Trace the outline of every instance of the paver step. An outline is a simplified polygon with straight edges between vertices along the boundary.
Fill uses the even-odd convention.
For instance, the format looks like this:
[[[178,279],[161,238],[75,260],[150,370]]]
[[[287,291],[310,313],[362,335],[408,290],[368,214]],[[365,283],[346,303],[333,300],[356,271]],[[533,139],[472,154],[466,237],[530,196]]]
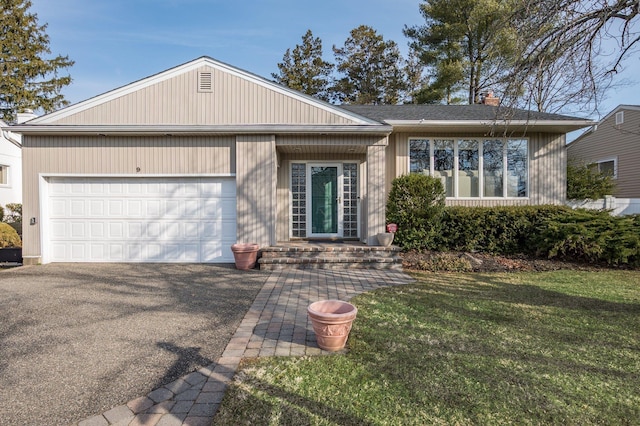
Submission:
[[[398,247],[393,246],[389,247],[369,246],[339,246],[333,245],[331,246],[305,246],[283,247],[278,246],[268,247],[261,249],[262,258],[278,258],[287,257],[296,258],[300,257],[321,258],[370,258],[374,257],[381,258],[390,258],[397,257],[402,250]]]
[[[258,262],[261,270],[305,269],[389,269],[402,270],[402,259],[398,256],[393,257],[293,257],[276,257],[266,258],[262,257]]]

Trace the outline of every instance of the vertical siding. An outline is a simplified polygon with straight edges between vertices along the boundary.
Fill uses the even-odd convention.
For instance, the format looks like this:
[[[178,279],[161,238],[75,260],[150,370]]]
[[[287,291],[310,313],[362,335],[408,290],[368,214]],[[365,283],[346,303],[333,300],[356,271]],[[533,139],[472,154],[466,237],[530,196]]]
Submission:
[[[39,257],[41,253],[40,240],[40,205],[39,174],[76,174],[131,175],[170,174],[182,175],[197,174],[235,174],[235,137],[229,137],[48,137],[23,136],[23,213],[25,218],[23,253],[25,257]],[[28,220],[33,217],[37,219],[37,225],[27,225]]]
[[[577,162],[590,163],[613,158],[617,159],[617,170],[616,189],[613,195],[623,198],[640,198],[640,110],[622,110],[624,114],[624,122],[620,125],[615,125],[615,113],[598,125],[597,129],[568,145],[567,151],[569,159]]]
[[[237,136],[236,149],[237,216],[237,241],[244,243],[256,243],[262,246],[276,244],[276,189],[277,161],[275,145],[275,135],[253,135],[251,136]]]
[[[530,140],[530,197],[531,204],[563,204],[566,199],[566,157],[565,136],[554,134],[535,134]]]
[[[565,134],[532,133],[526,136],[529,141],[529,197],[524,199],[463,200],[447,199],[447,205],[473,206],[520,205],[563,204],[566,198],[566,159]],[[472,137],[477,138],[478,134],[463,134],[423,133],[414,132],[410,133],[398,133],[390,135],[396,138],[395,161],[395,172],[388,177],[394,178],[409,173],[409,162],[408,141],[409,137],[457,138]]]
[[[152,125],[163,124],[200,125],[260,123],[265,124],[348,124],[354,121],[307,102],[301,101],[239,76],[214,68],[205,66],[188,71],[152,85],[124,95],[57,121],[56,124],[143,124]],[[213,72],[213,92],[201,93],[197,91],[198,75],[202,71]]]
[[[276,203],[277,212],[276,233],[276,241],[289,241],[290,210],[290,162],[286,155],[281,155],[278,167],[277,176],[277,185],[276,194],[277,198]]]
[[[282,146],[293,147],[301,153],[317,153],[320,146],[323,153],[332,154],[345,153],[345,148],[352,148],[354,152],[365,153],[365,146],[384,143],[386,138],[378,136],[358,135],[285,135],[277,137],[276,146]]]
[[[376,238],[376,234],[384,231],[385,222],[386,186],[385,180],[386,174],[386,146],[369,146],[367,150],[367,164],[366,168],[367,174],[367,192],[366,197],[367,213],[365,221],[364,237],[369,245],[377,245]]]

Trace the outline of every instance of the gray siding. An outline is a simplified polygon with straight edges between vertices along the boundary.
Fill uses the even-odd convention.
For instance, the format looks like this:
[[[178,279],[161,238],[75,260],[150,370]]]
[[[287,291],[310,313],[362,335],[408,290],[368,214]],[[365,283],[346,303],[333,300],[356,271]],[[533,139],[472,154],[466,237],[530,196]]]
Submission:
[[[566,161],[565,134],[534,133],[526,136],[529,140],[529,197],[525,199],[462,200],[448,199],[446,205],[479,206],[518,205],[563,204],[566,199]],[[468,137],[479,137],[476,134],[397,133],[391,135],[390,139],[395,138],[395,149],[392,148],[393,142],[389,146],[396,154],[396,159],[387,168],[387,174],[390,180],[409,172],[409,164],[408,139],[412,137],[447,137],[451,138]],[[511,137],[520,137],[515,134]]]
[[[353,121],[311,104],[277,92],[269,88],[233,74],[209,67],[203,66],[109,101],[57,120],[55,124],[67,124],[94,125],[98,124],[181,125],[288,124],[349,124]],[[209,93],[198,92],[198,74],[201,70],[213,72],[213,91]]]
[[[370,245],[377,245],[376,234],[380,233],[385,231],[386,201],[387,196],[386,185],[386,146],[370,146],[367,150],[367,164],[366,168],[368,177],[367,184],[367,192],[365,200],[366,208],[364,235],[365,241]]]
[[[39,174],[62,174],[137,175],[141,176],[159,174],[179,175],[202,174],[216,174],[227,175],[235,173],[235,137],[42,137],[24,136],[23,141],[23,199],[25,223],[32,217],[37,218],[37,225],[25,225],[23,229],[24,239],[23,256],[40,256],[40,207]]]
[[[276,243],[276,191],[277,161],[275,145],[275,135],[257,135],[255,136],[237,136],[236,157],[237,209],[237,240],[241,243],[256,243],[263,247]]]
[[[617,175],[615,196],[623,198],[640,198],[640,110],[624,110],[624,124],[615,126],[615,114],[613,114],[598,125],[596,130],[580,138],[568,145],[567,151],[569,159],[579,162],[590,163],[615,158],[617,162]]]

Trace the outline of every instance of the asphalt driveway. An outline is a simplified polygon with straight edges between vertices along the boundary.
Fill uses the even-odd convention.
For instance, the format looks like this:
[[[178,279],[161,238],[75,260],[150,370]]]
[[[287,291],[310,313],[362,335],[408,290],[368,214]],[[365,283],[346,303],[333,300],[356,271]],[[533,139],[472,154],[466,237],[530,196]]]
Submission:
[[[269,275],[258,271],[237,271],[232,266],[147,264],[50,264],[0,271],[0,425],[62,425],[76,422],[141,396],[198,368],[216,361]]]

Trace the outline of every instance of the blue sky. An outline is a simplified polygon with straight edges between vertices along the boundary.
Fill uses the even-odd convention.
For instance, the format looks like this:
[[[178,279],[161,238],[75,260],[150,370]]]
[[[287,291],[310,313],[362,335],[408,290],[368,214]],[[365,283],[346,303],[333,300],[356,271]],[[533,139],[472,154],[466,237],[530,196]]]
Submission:
[[[267,78],[271,77],[286,50],[300,43],[302,35],[309,29],[322,40],[326,58],[332,61],[331,45],[343,45],[351,29],[363,24],[371,26],[386,38],[396,41],[405,55],[407,51],[407,40],[402,33],[405,24],[410,26],[423,23],[418,7],[420,0],[247,0],[241,1],[223,0],[32,0],[32,12],[37,13],[40,23],[48,23],[47,33],[50,37],[52,54],[67,55],[77,63],[69,70],[74,82],[62,91],[68,100],[75,103],[205,55]],[[634,82],[614,92],[610,92],[601,107],[601,114],[605,114],[619,104],[640,104],[640,58],[636,56],[625,61],[625,71],[619,75],[618,81],[629,80]],[[597,115],[576,111],[576,115],[598,119]]]

